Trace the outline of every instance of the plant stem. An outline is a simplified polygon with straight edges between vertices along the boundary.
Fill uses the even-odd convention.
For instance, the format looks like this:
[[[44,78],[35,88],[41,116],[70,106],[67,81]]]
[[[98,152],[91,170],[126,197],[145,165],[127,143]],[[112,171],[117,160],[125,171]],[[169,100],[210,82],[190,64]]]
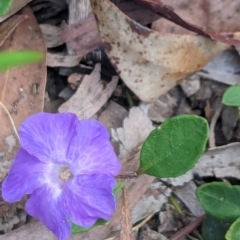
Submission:
[[[174,207],[177,212],[177,213],[182,214],[183,212],[181,208],[173,196],[172,195],[169,197],[169,201]]]

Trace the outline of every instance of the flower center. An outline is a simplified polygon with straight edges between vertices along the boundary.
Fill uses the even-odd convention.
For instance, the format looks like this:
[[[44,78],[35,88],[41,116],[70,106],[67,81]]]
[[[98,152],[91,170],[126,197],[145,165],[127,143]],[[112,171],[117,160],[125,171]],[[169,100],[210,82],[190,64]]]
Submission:
[[[60,173],[60,179],[64,180],[65,181],[66,181],[71,178],[73,178],[73,176],[70,170],[68,169],[70,168],[64,167]]]

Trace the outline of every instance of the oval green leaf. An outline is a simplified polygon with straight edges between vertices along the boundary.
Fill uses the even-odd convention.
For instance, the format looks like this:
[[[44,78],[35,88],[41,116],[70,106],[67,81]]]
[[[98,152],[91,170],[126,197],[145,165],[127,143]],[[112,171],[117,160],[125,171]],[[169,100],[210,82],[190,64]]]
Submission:
[[[194,166],[204,152],[205,150],[209,134],[209,129],[208,122],[204,118],[194,115],[182,115],[173,117],[167,120],[158,128],[152,131],[142,146],[140,158],[140,167],[137,174],[143,174],[143,173],[163,178],[173,177],[177,177],[185,173]]]
[[[240,238],[240,218],[238,218],[230,227],[226,234],[226,236],[225,236],[227,240],[239,240]]]
[[[5,71],[11,68],[26,65],[32,63],[38,62],[42,60],[44,56],[42,53],[34,51],[20,51],[14,52],[14,51],[12,52],[1,52],[0,55],[0,71]]]
[[[232,186],[226,183],[220,182],[214,182],[206,184],[205,184],[198,188],[196,192],[197,197],[200,203],[206,212],[210,215],[216,218],[225,222],[230,222],[230,223],[236,220],[240,215],[240,186]]]
[[[202,236],[204,240],[225,240],[225,235],[227,231],[229,228],[230,224],[216,219],[209,215],[207,215],[203,222],[201,229]]]
[[[8,13],[10,9],[12,4],[12,0],[0,0],[0,16],[2,16]]]
[[[222,103],[229,106],[236,106],[236,107],[240,106],[240,85],[234,85],[236,86],[232,86],[228,88],[227,89],[224,94],[222,99]]]

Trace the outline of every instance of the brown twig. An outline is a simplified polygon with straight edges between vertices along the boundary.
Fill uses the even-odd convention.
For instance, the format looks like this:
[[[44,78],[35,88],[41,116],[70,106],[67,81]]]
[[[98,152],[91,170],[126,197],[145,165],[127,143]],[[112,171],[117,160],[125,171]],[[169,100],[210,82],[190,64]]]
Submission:
[[[183,229],[181,230],[170,239],[171,240],[178,240],[182,238],[190,233],[194,230],[199,226],[200,226],[203,221],[205,217],[205,215],[202,215],[202,216],[198,218]]]

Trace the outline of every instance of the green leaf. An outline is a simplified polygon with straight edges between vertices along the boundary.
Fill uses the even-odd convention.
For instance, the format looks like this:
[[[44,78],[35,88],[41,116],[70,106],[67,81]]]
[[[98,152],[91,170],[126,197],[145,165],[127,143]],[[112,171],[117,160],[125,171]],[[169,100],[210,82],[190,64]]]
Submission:
[[[0,55],[0,71],[5,71],[11,68],[25,65],[37,62],[43,59],[43,57],[44,57],[42,53],[34,51],[19,51],[17,52],[1,52]]]
[[[239,240],[240,238],[240,218],[238,218],[230,227],[228,231],[227,230],[226,239],[229,240]]]
[[[232,86],[228,88],[227,89],[225,92],[223,96],[222,103],[226,105],[232,106],[236,106],[236,107],[240,106],[240,85],[234,85],[236,86]]]
[[[207,121],[203,118],[195,115],[180,115],[167,120],[158,128],[152,131],[142,146],[140,158],[140,169],[138,170],[138,174],[144,173],[158,177],[164,178],[171,177],[176,177],[185,173],[194,166],[202,154],[204,153],[209,134],[209,129]]]
[[[201,230],[202,234],[202,236],[204,239],[205,240],[225,240],[225,235],[230,225],[230,224],[223,222],[214,218],[209,215],[207,215],[203,222]]]
[[[99,219],[94,225],[88,228],[84,228],[73,223],[72,222],[71,229],[72,233],[74,234],[86,232],[93,228],[94,227],[101,225],[107,225],[108,223],[108,221],[101,219]],[[114,193],[116,199],[118,195],[123,186],[124,186],[125,182],[126,181],[121,180],[117,180],[117,183],[115,188],[114,189]]]
[[[196,192],[197,197],[200,203],[206,212],[210,215],[216,218],[225,222],[230,222],[230,223],[236,220],[240,215],[240,186],[232,186],[226,183],[222,182],[214,182],[206,184],[205,184],[198,188]]]
[[[12,4],[12,0],[0,0],[0,16],[2,16],[8,13],[10,9]]]

